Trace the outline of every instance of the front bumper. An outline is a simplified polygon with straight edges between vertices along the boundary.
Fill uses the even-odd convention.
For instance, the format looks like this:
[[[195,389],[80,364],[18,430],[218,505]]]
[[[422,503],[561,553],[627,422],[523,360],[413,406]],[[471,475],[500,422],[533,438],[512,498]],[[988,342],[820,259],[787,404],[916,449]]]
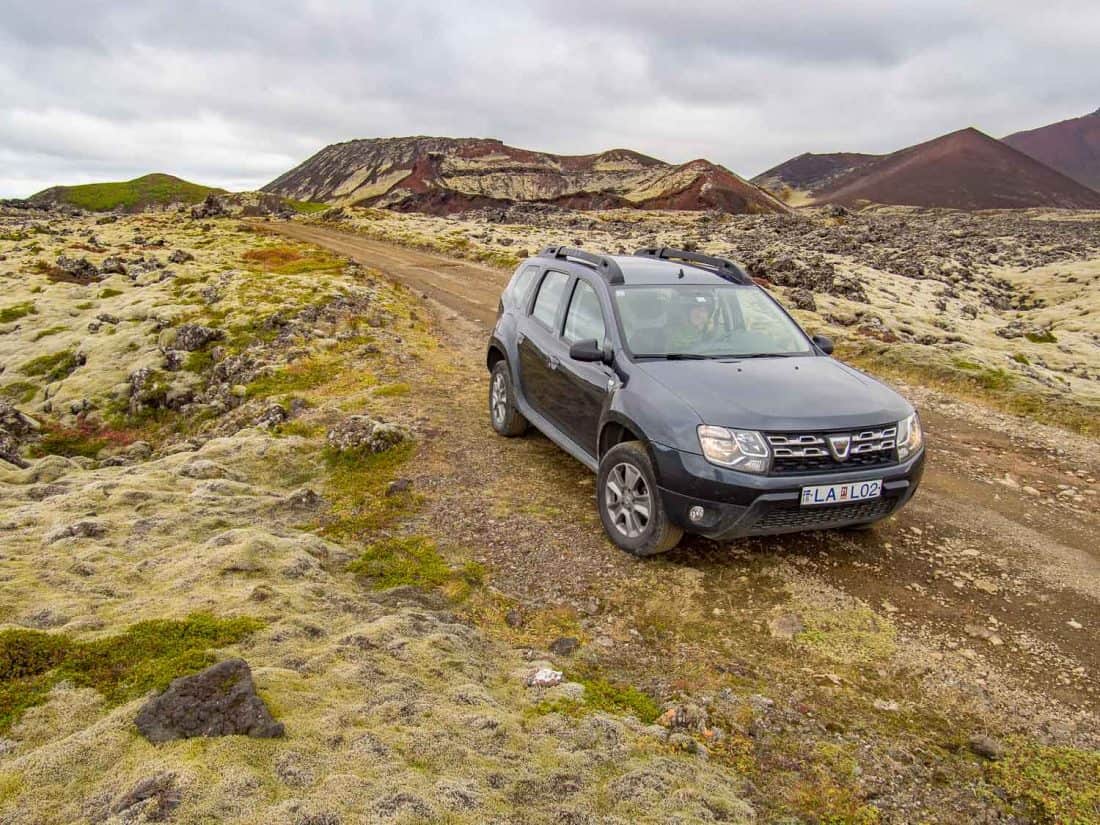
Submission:
[[[925,454],[923,449],[915,457],[895,465],[844,472],[778,477],[747,474],[713,465],[700,455],[654,444],[653,451],[662,500],[669,519],[683,530],[717,540],[845,527],[873,523],[899,510],[914,494],[922,476]],[[800,505],[802,487],[863,481],[881,478],[883,485],[882,495],[877,499],[839,504],[805,507]],[[689,511],[696,506],[703,507],[704,517],[697,521],[689,519]]]

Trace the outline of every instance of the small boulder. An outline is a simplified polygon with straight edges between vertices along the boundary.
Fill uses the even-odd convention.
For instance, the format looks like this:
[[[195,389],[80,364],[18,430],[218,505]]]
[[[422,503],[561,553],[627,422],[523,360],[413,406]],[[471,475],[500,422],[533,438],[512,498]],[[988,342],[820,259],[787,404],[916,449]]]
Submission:
[[[257,738],[275,738],[285,736],[284,724],[274,720],[265,704],[256,693],[249,666],[243,659],[231,659],[219,663],[197,674],[175,679],[165,692],[149,700],[140,710],[135,720],[138,730],[150,741],[156,743],[182,738],[206,736],[245,735]]]
[[[579,642],[576,638],[570,637],[560,637],[551,643],[549,647],[550,651],[556,655],[563,656],[571,656],[580,646]]]
[[[1005,750],[1004,745],[998,740],[986,734],[976,733],[971,736],[968,741],[968,745],[971,752],[991,761],[995,761],[1000,759],[1004,756]]]
[[[195,324],[184,324],[177,328],[173,342],[174,348],[190,352],[198,350],[210,343],[224,338],[224,331],[216,328]]]
[[[175,264],[182,264],[194,260],[194,256],[190,253],[181,249],[176,249],[168,257],[169,262]]]
[[[396,425],[376,420],[366,415],[351,416],[338,424],[327,433],[327,441],[329,446],[340,452],[363,450],[373,453],[383,452],[409,439],[410,435],[407,430]]]
[[[135,821],[158,822],[167,820],[183,800],[176,784],[176,775],[171,772],[162,772],[141,780],[132,789],[117,800],[111,807],[111,812],[122,817],[122,821]]]
[[[126,266],[120,258],[116,256],[109,256],[101,262],[100,271],[103,274],[118,274],[123,275],[127,274]]]
[[[807,311],[816,312],[817,308],[816,302],[813,293],[806,289],[802,288],[795,288],[790,291],[788,297],[792,305],[798,309]]]

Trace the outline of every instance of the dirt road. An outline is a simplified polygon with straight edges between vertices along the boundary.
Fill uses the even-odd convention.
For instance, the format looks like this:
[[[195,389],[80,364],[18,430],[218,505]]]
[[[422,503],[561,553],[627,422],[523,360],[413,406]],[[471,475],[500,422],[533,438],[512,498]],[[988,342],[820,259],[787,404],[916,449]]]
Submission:
[[[904,388],[919,404],[928,431],[929,461],[921,491],[905,511],[867,534],[818,533],[746,541],[732,548],[693,538],[657,564],[634,562],[602,539],[591,503],[591,479],[582,468],[539,436],[509,442],[491,436],[482,405],[486,377],[483,367],[484,328],[494,320],[498,296],[509,273],[324,228],[274,223],[267,226],[290,237],[328,247],[417,290],[475,325],[450,324],[457,374],[423,391],[439,405],[431,416],[451,440],[436,470],[448,478],[424,478],[440,492],[433,507],[441,529],[486,547],[483,557],[500,589],[539,603],[599,604],[592,612],[607,613],[608,593],[633,586],[655,570],[683,569],[704,575],[708,587],[729,584],[764,561],[796,570],[813,582],[857,598],[898,626],[905,636],[951,655],[961,654],[974,662],[975,689],[995,696],[1002,687],[1006,706],[1018,684],[1050,705],[1091,715],[1100,707],[1100,538],[1100,454],[1094,442],[1035,424],[1027,424],[914,388]],[[531,484],[518,504],[516,489]]]

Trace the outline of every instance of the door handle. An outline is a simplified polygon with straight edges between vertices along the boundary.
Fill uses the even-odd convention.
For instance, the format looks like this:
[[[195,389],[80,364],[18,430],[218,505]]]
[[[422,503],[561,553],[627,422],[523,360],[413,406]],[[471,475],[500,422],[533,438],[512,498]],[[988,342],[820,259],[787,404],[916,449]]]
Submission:
[[[551,370],[556,370],[560,365],[560,359],[555,356],[550,356],[548,359],[548,365]]]
[[[526,336],[522,333],[517,334],[517,342],[518,344],[522,344],[526,340]]]

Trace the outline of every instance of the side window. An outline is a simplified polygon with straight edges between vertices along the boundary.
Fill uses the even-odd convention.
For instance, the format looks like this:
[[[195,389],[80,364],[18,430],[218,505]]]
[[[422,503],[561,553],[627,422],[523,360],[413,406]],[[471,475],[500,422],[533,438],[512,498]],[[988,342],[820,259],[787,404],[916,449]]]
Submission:
[[[514,278],[507,291],[508,302],[515,306],[524,306],[533,283],[539,271],[539,266],[530,265],[523,268]]]
[[[598,297],[593,287],[583,280],[578,280],[570,303],[565,322],[564,337],[569,344],[582,340],[595,339],[602,345],[605,335],[605,325]]]
[[[554,271],[549,271],[543,279],[531,314],[536,319],[551,329],[554,329],[555,322],[564,291],[569,279],[567,275]]]

